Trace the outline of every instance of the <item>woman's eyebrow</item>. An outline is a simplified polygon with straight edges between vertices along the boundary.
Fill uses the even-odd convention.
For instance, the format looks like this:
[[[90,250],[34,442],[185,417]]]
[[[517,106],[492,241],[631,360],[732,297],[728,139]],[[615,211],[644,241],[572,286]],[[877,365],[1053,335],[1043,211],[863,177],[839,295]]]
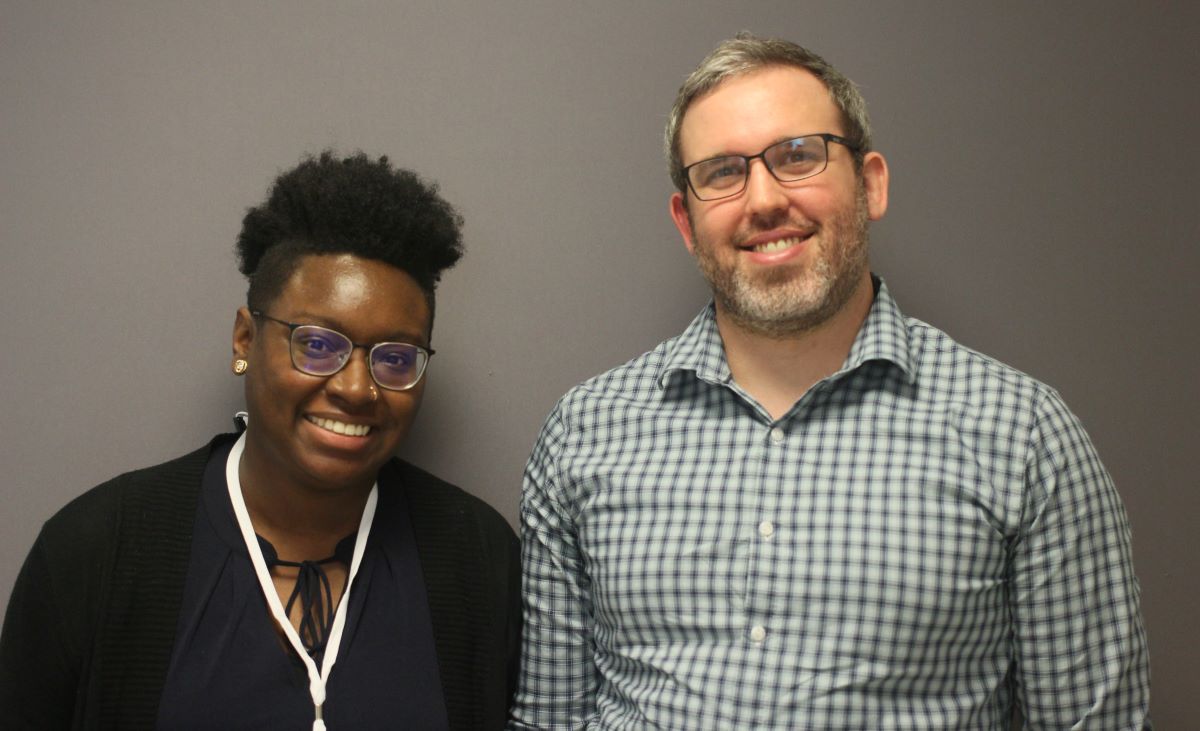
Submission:
[[[315,325],[338,331],[340,333],[349,337],[345,324],[335,319],[300,310],[290,321],[294,324]],[[371,341],[372,344],[382,342],[402,342],[425,346],[425,337],[421,334],[400,329],[400,330],[391,331],[388,335]]]

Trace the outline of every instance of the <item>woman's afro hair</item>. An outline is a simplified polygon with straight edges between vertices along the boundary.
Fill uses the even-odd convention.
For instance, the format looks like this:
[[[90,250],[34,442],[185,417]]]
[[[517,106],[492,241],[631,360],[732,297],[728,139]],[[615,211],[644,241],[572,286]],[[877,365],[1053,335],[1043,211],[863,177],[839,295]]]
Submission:
[[[409,170],[392,167],[386,156],[373,161],[361,152],[340,160],[328,149],[316,157],[309,157],[276,179],[264,203],[247,211],[236,245],[240,270],[250,281],[248,300],[251,308],[262,309],[280,294],[304,254],[348,254],[381,261],[406,271],[426,293],[430,303],[442,272],[462,257],[461,216],[438,193],[437,185],[426,182]]]

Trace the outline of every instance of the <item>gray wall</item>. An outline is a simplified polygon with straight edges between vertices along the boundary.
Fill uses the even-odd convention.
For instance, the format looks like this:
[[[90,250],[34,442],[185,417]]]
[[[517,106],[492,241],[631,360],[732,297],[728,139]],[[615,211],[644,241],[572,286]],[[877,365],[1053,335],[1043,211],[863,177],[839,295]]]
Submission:
[[[230,251],[245,208],[261,199],[271,178],[306,152],[329,146],[384,154],[437,180],[466,216],[468,256],[443,282],[427,403],[406,451],[415,461],[479,494],[515,520],[522,464],[545,414],[565,389],[681,330],[707,294],[667,216],[668,182],[659,153],[660,126],[680,80],[717,41],[741,28],[797,39],[824,54],[864,87],[893,177],[890,215],[874,229],[874,264],[908,312],[1058,387],[1083,420],[1122,491],[1131,518],[1154,664],[1155,711],[1162,728],[1184,728],[1195,692],[1198,439],[1197,144],[1198,13],[1190,3],[726,2],[467,3],[5,2],[0,7],[0,193],[3,503],[0,519],[0,594],[6,594],[40,523],[70,497],[115,473],[177,455],[229,426],[242,384],[229,373],[230,329],[244,290]]]

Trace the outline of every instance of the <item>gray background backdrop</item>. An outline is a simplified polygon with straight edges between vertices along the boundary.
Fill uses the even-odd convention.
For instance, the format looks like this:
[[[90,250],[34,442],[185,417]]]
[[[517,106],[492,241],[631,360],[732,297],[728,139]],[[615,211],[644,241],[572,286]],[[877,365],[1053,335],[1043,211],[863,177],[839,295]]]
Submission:
[[[1197,684],[1198,432],[1198,102],[1200,12],[1192,2],[921,2],[287,3],[3,2],[0,6],[0,223],[1,463],[0,594],[5,597],[41,522],[73,495],[119,472],[179,455],[229,427],[242,384],[229,373],[231,325],[244,291],[231,251],[241,218],[278,172],[324,146],[383,154],[436,180],[465,216],[468,254],[440,288],[435,361],[424,408],[405,455],[485,498],[514,521],[523,462],[545,415],[566,388],[681,331],[708,295],[666,214],[670,188],[660,153],[661,124],[680,81],[716,42],[742,28],[809,44],[863,86],[892,176],[891,211],[873,230],[874,263],[905,310],[1057,387],[1083,420],[1118,483],[1131,517],[1153,659],[1155,712],[1161,728],[1187,728]]]

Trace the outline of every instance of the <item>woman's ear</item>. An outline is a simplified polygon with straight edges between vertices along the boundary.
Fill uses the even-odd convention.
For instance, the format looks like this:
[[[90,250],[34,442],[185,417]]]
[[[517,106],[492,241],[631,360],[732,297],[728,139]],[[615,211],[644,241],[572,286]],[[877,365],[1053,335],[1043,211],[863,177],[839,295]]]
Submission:
[[[255,324],[254,319],[247,307],[240,307],[236,313],[232,336],[232,354],[235,359],[247,359],[255,336]]]

